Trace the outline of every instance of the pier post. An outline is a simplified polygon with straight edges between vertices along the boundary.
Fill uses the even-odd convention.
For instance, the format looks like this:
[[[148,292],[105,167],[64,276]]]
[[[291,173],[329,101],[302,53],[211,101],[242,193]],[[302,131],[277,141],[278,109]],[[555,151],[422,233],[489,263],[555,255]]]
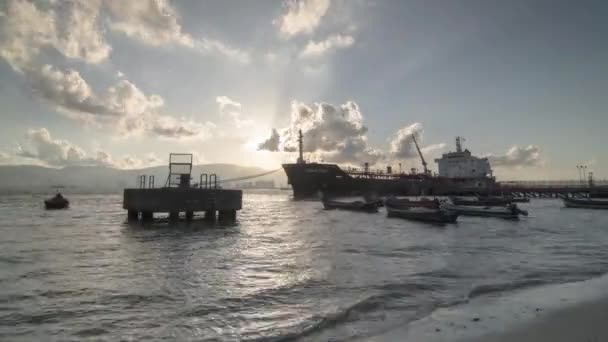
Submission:
[[[169,220],[172,221],[178,221],[179,219],[179,212],[170,212],[169,215]]]
[[[131,221],[137,221],[139,216],[139,212],[134,210],[128,210],[128,220]]]
[[[153,219],[153,212],[145,211],[146,212],[142,212],[142,221],[152,221]]]
[[[216,211],[214,210],[206,210],[204,216],[204,220],[210,222],[214,222],[216,219]]]
[[[220,211],[219,212],[219,221],[222,222],[234,222],[236,219],[236,210],[222,210]]]
[[[194,213],[193,211],[186,211],[186,219],[187,221],[191,221],[193,219]]]

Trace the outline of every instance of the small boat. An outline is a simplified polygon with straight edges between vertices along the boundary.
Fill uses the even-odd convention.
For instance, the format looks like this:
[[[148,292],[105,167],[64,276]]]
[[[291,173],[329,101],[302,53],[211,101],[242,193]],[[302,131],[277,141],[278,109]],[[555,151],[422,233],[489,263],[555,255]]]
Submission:
[[[390,206],[393,208],[398,208],[405,209],[418,207],[425,208],[434,209],[438,209],[440,205],[440,201],[436,199],[432,199],[422,198],[418,200],[411,200],[406,198],[388,197],[385,201],[386,207]]]
[[[528,216],[528,211],[518,208],[516,204],[511,204],[503,207],[491,206],[482,207],[472,206],[465,206],[459,205],[445,204],[443,207],[448,210],[456,212],[461,215],[466,216],[496,217],[501,218],[514,219],[518,219],[520,215]]]
[[[608,200],[604,200],[589,198],[579,198],[565,197],[563,199],[564,205],[568,208],[576,208],[597,209],[608,209]]]
[[[467,199],[456,197],[452,197],[451,200],[455,205],[462,206],[478,206],[482,207],[491,206],[505,206],[512,203],[512,200],[507,198],[493,197],[480,198],[478,197],[474,199]]]
[[[65,209],[69,207],[69,200],[62,196],[61,193],[57,193],[53,198],[45,200],[44,202],[45,206],[45,209],[49,210],[52,209]]]
[[[410,220],[437,223],[455,223],[459,214],[456,212],[440,208],[414,207],[394,207],[388,202],[386,203],[387,215],[389,217],[397,217]]]
[[[373,213],[378,212],[378,204],[375,202],[369,202],[359,201],[345,202],[325,199],[323,201],[324,208],[327,210],[337,209],[366,212]]]
[[[511,197],[511,203],[528,203],[530,202],[530,198],[528,197]]]

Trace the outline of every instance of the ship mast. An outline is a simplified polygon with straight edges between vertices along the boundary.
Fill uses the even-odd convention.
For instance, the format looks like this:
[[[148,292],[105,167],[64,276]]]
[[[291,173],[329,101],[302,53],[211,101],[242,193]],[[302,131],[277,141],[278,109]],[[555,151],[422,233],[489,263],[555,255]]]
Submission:
[[[299,154],[297,161],[298,164],[303,164],[305,163],[303,157],[303,136],[301,128],[298,133]]]
[[[456,139],[456,152],[462,152],[462,142],[466,141],[465,140],[463,137],[457,136]]]
[[[430,174],[430,172],[427,167],[427,164],[420,149],[415,136],[415,133],[413,133],[412,136],[414,143],[419,155],[420,156],[424,171],[424,174]]]

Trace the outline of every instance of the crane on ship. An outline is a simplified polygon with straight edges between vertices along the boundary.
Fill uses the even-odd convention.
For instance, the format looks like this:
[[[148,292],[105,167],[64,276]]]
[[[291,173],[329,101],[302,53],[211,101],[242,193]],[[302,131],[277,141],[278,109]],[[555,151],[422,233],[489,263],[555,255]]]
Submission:
[[[424,171],[424,174],[428,175],[432,174],[431,173],[427,166],[427,162],[425,160],[417,141],[415,131],[412,135],[413,141],[419,155],[420,156]]]

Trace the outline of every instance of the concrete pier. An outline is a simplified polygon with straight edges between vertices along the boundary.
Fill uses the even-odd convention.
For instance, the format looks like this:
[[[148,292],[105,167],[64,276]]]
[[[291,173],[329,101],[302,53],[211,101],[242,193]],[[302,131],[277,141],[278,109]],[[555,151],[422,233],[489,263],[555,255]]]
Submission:
[[[140,213],[142,221],[148,221],[152,220],[155,213],[169,213],[170,220],[177,220],[180,212],[185,213],[186,220],[192,220],[195,212],[204,212],[206,221],[215,221],[216,217],[216,212],[219,212],[219,219],[223,222],[236,220],[236,212],[242,208],[242,191],[238,190],[195,188],[180,187],[172,188],[167,187],[165,188],[139,188],[125,189],[123,195],[123,208],[128,210],[128,216],[129,220],[136,220]]]
[[[169,221],[178,221],[180,212],[184,213],[187,221],[192,221],[195,212],[205,212],[205,221],[215,221],[217,211],[221,222],[236,221],[236,212],[242,208],[242,190],[236,190],[220,189],[217,175],[200,174],[199,184],[191,184],[191,178],[193,155],[189,154],[172,153],[169,157],[169,175],[165,186],[161,188],[154,188],[154,176],[139,175],[139,188],[125,189],[123,195],[123,208],[128,211],[128,217],[130,221],[136,220],[141,216],[141,221],[152,221],[155,213],[169,213]]]

